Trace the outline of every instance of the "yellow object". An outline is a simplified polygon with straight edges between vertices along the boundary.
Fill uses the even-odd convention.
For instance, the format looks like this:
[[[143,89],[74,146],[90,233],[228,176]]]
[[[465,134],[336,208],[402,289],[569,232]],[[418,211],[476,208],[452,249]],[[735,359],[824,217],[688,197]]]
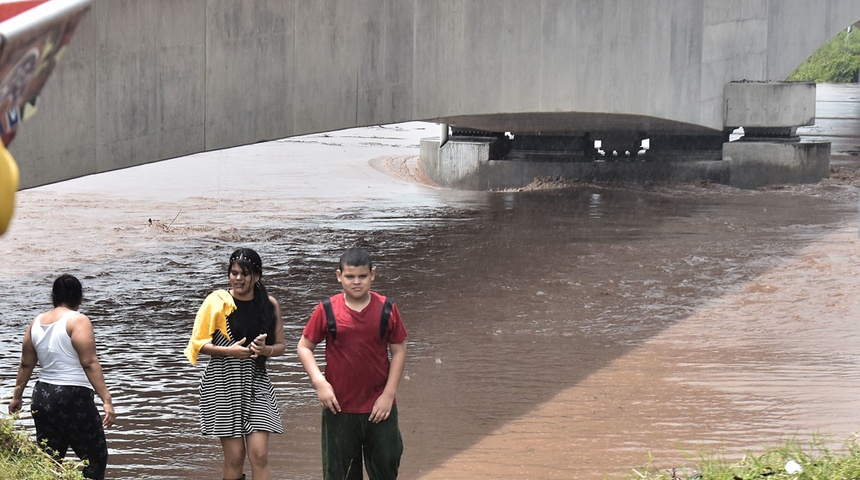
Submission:
[[[215,331],[220,331],[226,338],[230,338],[227,331],[227,316],[237,309],[232,296],[227,290],[219,289],[209,294],[199,309],[195,319],[192,335],[187,346],[184,351],[185,357],[195,366],[197,362],[197,358],[201,348],[212,341],[212,336]]]
[[[11,154],[0,141],[0,235],[5,234],[14,213],[15,203],[15,196],[18,189],[19,181],[19,169],[14,159]]]

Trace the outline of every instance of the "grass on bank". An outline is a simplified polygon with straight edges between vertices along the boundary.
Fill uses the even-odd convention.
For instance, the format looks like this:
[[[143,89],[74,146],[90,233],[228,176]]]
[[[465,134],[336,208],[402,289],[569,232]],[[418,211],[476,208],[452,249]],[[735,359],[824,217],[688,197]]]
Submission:
[[[851,480],[860,479],[860,444],[856,435],[843,444],[843,448],[838,451],[831,450],[821,438],[816,438],[805,447],[795,439],[788,440],[784,445],[768,449],[758,456],[748,452],[740,462],[732,463],[720,458],[709,456],[702,456],[695,467],[672,469],[658,468],[652,464],[634,471],[628,480],[693,480],[751,480],[756,479],[779,480],[787,479],[798,480]]]
[[[843,83],[860,82],[860,27],[856,26],[840,32],[817,51],[792,74],[788,77],[787,81],[803,81],[821,83]]]
[[[2,472],[2,478],[25,480],[84,480],[80,470],[84,466],[78,461],[69,461],[57,462],[30,439],[26,431],[14,423],[15,417],[11,416],[4,416],[0,421],[0,472]]]

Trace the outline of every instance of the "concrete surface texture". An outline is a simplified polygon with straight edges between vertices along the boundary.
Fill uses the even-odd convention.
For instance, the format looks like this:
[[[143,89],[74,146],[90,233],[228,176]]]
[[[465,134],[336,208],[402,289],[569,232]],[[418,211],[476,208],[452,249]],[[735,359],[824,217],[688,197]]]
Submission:
[[[472,128],[520,133],[647,129],[651,134],[712,132],[724,128],[724,84],[737,80],[782,80],[835,33],[860,19],[860,2],[839,0],[587,0],[573,1],[471,0],[358,0],[280,1],[172,0],[96,0],[43,93],[38,114],[24,125],[10,149],[20,165],[22,188],[190,154],[297,135],[360,126],[422,120]]]

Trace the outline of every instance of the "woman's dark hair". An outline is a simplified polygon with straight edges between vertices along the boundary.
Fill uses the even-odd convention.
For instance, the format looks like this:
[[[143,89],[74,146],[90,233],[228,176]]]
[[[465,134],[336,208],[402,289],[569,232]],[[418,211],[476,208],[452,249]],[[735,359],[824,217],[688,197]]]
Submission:
[[[266,342],[267,346],[273,344],[275,340],[275,314],[273,305],[269,300],[269,296],[262,280],[263,275],[261,258],[257,252],[249,248],[239,248],[232,253],[227,267],[228,277],[231,268],[234,264],[239,266],[245,275],[253,273],[259,276],[261,280],[254,284],[254,306],[262,321],[262,330],[267,333]],[[259,363],[264,364],[267,358],[266,356],[262,356],[257,359]]]
[[[54,307],[65,306],[72,310],[76,310],[81,304],[83,299],[82,286],[79,280],[75,277],[69,274],[63,274],[54,281],[52,291],[52,302]]]

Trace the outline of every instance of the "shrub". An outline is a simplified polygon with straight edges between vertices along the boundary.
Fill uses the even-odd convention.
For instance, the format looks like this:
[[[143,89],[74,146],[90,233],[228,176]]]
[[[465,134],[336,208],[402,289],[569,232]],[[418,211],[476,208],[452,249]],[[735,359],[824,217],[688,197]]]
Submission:
[[[32,441],[25,430],[15,424],[16,416],[5,416],[0,421],[0,470],[5,478],[11,478],[23,480],[83,480],[84,478],[80,472],[83,462],[65,460],[59,463]]]
[[[720,458],[709,456],[702,456],[695,467],[680,469],[660,469],[651,464],[641,471],[636,469],[630,479],[645,480],[695,479],[700,480],[741,480],[766,478],[770,480],[786,479],[801,480],[850,480],[860,478],[860,444],[855,437],[845,443],[840,451],[832,451],[821,438],[816,438],[805,448],[795,439],[787,440],[783,446],[768,449],[759,456],[748,452],[739,463],[732,464]]]
[[[793,73],[788,77],[788,81],[805,81],[823,83],[847,83],[860,81],[860,28],[853,28],[849,30],[844,30],[835,36],[811,56]]]

